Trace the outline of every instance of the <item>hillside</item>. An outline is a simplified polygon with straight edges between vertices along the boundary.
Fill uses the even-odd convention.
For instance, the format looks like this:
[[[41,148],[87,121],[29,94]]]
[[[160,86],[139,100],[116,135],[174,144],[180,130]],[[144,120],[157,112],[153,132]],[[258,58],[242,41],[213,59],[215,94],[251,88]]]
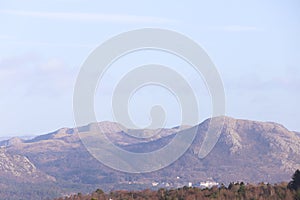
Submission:
[[[22,163],[33,163],[27,166],[34,166],[38,174],[39,180],[44,180],[45,184],[53,184],[59,187],[56,194],[68,194],[79,191],[87,192],[101,188],[106,191],[114,189],[137,189],[167,187],[178,187],[186,185],[190,182],[194,184],[208,180],[220,183],[228,183],[234,181],[242,181],[251,183],[264,182],[274,183],[284,181],[289,181],[291,175],[300,165],[300,137],[298,133],[288,130],[282,125],[271,122],[261,122],[235,119],[226,117],[220,137],[214,149],[203,159],[199,159],[197,155],[210,121],[209,119],[194,127],[176,127],[172,129],[163,129],[157,134],[157,130],[129,130],[116,123],[108,122],[93,123],[84,127],[72,128],[64,128],[57,131],[28,140],[22,140],[15,138],[0,143],[5,154],[22,156]],[[118,146],[133,152],[149,152],[160,148],[167,144],[179,132],[184,134],[192,129],[198,130],[195,140],[191,146],[182,157],[168,167],[151,173],[135,174],[124,173],[108,168],[91,156],[79,138],[84,137],[87,132],[96,130],[98,125],[105,131],[112,142]],[[1,178],[6,176],[11,182],[20,178],[27,179],[27,175],[21,173],[20,177],[0,174]],[[132,133],[146,136],[143,138],[137,138],[130,135]],[[38,180],[28,178],[31,184],[37,184]],[[0,195],[6,191],[1,190]],[[10,162],[17,162],[12,159]]]
[[[207,188],[187,187],[172,189],[166,189],[162,188],[157,190],[150,190],[148,189],[140,191],[115,191],[108,193],[104,193],[101,189],[97,189],[95,192],[88,194],[83,194],[79,193],[75,195],[71,195],[66,197],[61,197],[55,200],[72,200],[76,199],[81,200],[100,200],[113,199],[115,200],[132,199],[142,200],[147,199],[155,200],[168,199],[184,199],[191,200],[195,199],[200,200],[208,200],[212,199],[221,200],[247,199],[280,200],[298,200],[300,197],[300,193],[287,189],[287,183],[282,183],[273,185],[261,183],[256,185],[250,184],[245,185],[242,181],[242,183],[231,183],[228,187],[224,186],[219,187]]]

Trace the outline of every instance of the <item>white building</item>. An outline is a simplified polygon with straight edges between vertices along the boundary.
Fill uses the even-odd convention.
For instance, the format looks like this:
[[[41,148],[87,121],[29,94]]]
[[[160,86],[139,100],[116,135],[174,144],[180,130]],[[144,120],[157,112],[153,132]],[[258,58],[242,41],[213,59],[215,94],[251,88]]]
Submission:
[[[152,182],[152,185],[153,187],[158,186],[159,183],[157,182]]]
[[[213,187],[214,186],[218,186],[219,184],[217,182],[213,181],[207,181],[203,182],[200,182],[200,187],[209,188]]]

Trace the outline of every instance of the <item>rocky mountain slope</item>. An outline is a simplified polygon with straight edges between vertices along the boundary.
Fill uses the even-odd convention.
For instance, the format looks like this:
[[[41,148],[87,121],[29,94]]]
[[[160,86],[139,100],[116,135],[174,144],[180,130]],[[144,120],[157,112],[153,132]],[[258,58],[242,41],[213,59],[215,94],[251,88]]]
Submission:
[[[231,181],[258,182],[273,182],[289,181],[291,175],[300,165],[300,135],[287,129],[281,125],[271,122],[261,122],[235,119],[226,117],[219,140],[211,152],[203,159],[198,159],[198,152],[210,122],[210,118],[195,127],[176,127],[172,129],[152,130],[129,130],[116,123],[106,122],[94,123],[80,128],[64,128],[49,134],[36,137],[30,140],[22,140],[15,138],[0,142],[1,147],[0,154],[0,167],[3,173],[4,165],[7,172],[0,174],[0,178],[4,177],[12,181],[33,176],[27,180],[33,184],[44,182],[50,188],[58,187],[57,194],[67,194],[78,191],[90,191],[100,188],[105,190],[118,189],[136,189],[153,187],[153,182],[157,183],[157,187],[175,187],[185,185],[189,182],[196,183],[201,181],[212,180],[221,183],[227,183]],[[133,152],[147,152],[159,149],[171,141],[178,132],[184,133],[197,128],[197,135],[191,147],[176,162],[165,168],[151,173],[133,174],[120,172],[107,167],[92,157],[81,142],[80,137],[84,137],[86,132],[97,130],[98,124],[108,137],[115,145]],[[12,166],[8,163],[14,163],[14,166],[20,166],[18,170],[7,166]],[[137,138],[131,135],[143,136],[143,138]],[[16,171],[19,175],[12,173]],[[12,175],[7,176],[8,172]],[[53,193],[48,195],[52,197]]]
[[[29,182],[50,181],[55,181],[55,178],[47,175],[36,168],[36,166],[26,157],[22,155],[8,153],[5,148],[0,148],[0,176],[10,177],[14,177],[17,180],[21,182]]]

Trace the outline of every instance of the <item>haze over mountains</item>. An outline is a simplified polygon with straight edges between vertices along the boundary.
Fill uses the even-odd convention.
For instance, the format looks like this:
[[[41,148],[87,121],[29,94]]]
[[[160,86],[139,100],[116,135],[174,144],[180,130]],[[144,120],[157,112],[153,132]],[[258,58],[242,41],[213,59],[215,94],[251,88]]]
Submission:
[[[162,129],[158,134],[154,134],[158,130],[129,130],[113,122],[107,122],[93,123],[84,127],[72,128],[63,128],[49,134],[38,136],[29,140],[23,140],[19,138],[14,138],[0,142],[0,186],[7,189],[0,191],[0,197],[8,197],[12,194],[12,199],[18,198],[37,199],[41,197],[35,192],[40,191],[40,195],[43,194],[43,198],[60,196],[66,194],[91,191],[100,188],[104,190],[121,189],[136,189],[153,187],[152,183],[158,183],[157,187],[176,187],[186,185],[190,182],[195,184],[201,181],[211,180],[225,184],[234,181],[255,182],[274,182],[288,181],[295,170],[300,168],[300,133],[288,130],[280,124],[269,122],[261,122],[236,119],[225,117],[225,122],[219,139],[213,150],[203,159],[199,159],[197,154],[209,124],[210,118],[195,127],[177,127],[170,129]],[[104,165],[91,156],[79,138],[84,137],[84,133],[95,129],[99,125],[113,143],[127,150],[134,152],[148,152],[162,147],[172,140],[176,133],[183,131],[183,133],[196,128],[198,129],[196,137],[193,143],[183,156],[166,168],[151,173],[133,174],[125,173],[114,170]],[[155,135],[144,139],[132,137],[128,134],[132,131],[147,136]]]

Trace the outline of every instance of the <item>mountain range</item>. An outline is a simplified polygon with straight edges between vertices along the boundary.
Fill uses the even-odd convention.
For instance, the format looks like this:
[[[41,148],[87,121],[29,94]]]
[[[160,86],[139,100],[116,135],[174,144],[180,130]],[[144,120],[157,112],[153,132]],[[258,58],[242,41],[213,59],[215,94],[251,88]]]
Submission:
[[[26,140],[17,137],[6,140],[0,141],[0,199],[39,199],[52,198],[79,192],[88,192],[100,188],[106,191],[121,189],[136,189],[166,187],[179,187],[191,183],[195,185],[202,181],[212,181],[225,184],[236,181],[241,181],[250,183],[265,182],[275,183],[285,181],[289,181],[294,171],[300,168],[300,133],[288,130],[282,125],[272,122],[264,122],[236,119],[229,117],[225,117],[224,124],[219,139],[210,153],[204,159],[199,159],[197,154],[211,120],[210,118],[195,126],[181,126],[168,129],[152,130],[135,130],[127,129],[116,122],[104,122],[92,123],[83,127],[69,128],[63,128],[51,133]],[[117,171],[106,166],[93,157],[86,149],[80,138],[84,137],[87,132],[97,130],[99,126],[104,131],[111,142],[125,150],[140,153],[156,150],[166,145],[179,133],[186,133],[193,129],[198,131],[193,142],[186,152],[177,160],[169,166],[157,171],[146,173],[128,173]],[[146,136],[141,138],[133,137],[132,134]]]

